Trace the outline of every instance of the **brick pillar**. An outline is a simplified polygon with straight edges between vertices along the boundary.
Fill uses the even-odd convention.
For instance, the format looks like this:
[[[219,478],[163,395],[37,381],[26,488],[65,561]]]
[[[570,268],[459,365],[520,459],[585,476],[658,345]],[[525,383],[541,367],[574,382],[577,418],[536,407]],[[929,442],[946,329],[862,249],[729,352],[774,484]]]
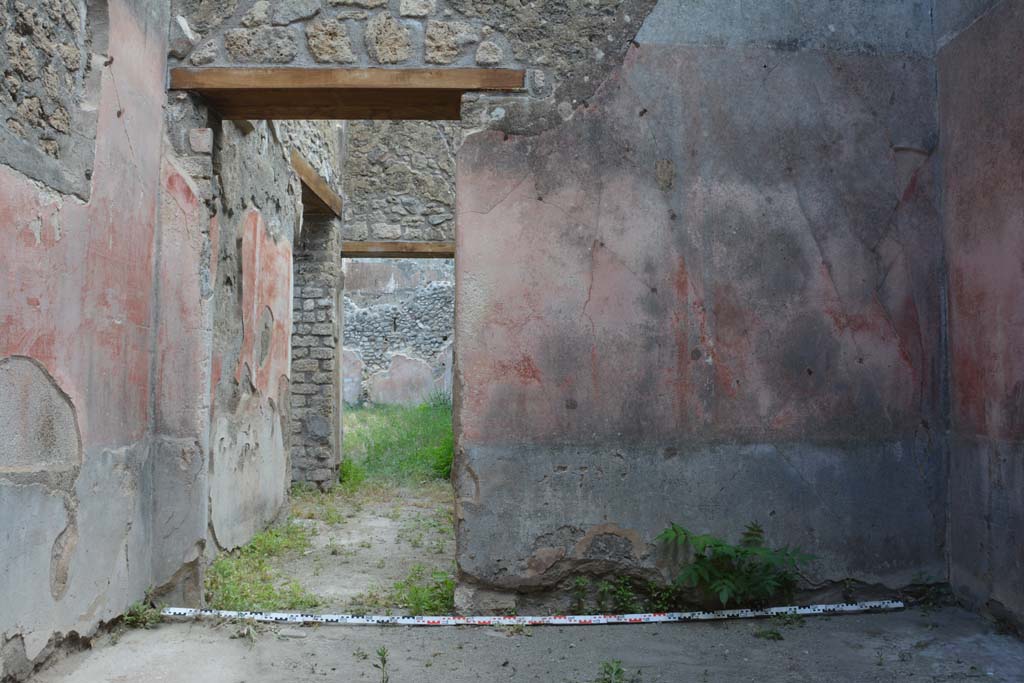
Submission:
[[[307,216],[293,256],[294,270],[291,394],[291,461],[293,482],[313,483],[322,489],[330,488],[337,482],[341,450],[341,402],[340,343],[343,308],[339,305],[342,287],[339,223],[333,220]]]

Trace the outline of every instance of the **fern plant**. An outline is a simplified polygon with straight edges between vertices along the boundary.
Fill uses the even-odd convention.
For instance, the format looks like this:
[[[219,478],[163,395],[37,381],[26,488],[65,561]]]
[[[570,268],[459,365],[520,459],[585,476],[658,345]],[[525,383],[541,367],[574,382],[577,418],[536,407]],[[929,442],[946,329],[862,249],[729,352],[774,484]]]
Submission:
[[[763,528],[754,521],[746,526],[738,545],[730,544],[715,536],[696,534],[674,522],[656,538],[671,546],[692,549],[692,561],[683,567],[674,582],[676,586],[694,588],[707,597],[716,597],[724,607],[734,603],[739,606],[761,606],[791,596],[797,585],[797,573],[801,565],[813,560],[813,556],[788,547],[773,549],[766,546]]]

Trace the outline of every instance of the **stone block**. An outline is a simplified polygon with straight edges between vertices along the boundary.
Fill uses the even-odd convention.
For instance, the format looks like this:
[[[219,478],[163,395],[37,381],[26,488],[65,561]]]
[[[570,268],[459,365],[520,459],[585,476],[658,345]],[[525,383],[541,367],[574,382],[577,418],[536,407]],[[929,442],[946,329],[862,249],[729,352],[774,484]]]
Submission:
[[[502,48],[496,43],[492,41],[484,41],[478,46],[475,57],[476,64],[483,66],[492,66],[500,64],[503,60],[504,56]]]
[[[411,55],[411,43],[409,29],[401,25],[397,19],[388,12],[380,12],[368,21],[363,32],[367,51],[373,61],[383,64],[395,64],[403,62],[409,59]]]
[[[445,22],[432,20],[427,23],[425,38],[425,58],[428,63],[439,64],[449,64],[453,62],[459,57],[463,47],[480,40],[479,34],[473,26],[465,22]]]
[[[231,61],[242,63],[269,63],[280,64],[292,62],[297,54],[298,49],[294,34],[291,29],[284,27],[233,28],[225,33],[225,46]]]
[[[292,365],[292,369],[293,373],[298,372],[311,372],[319,369],[319,360],[308,358],[304,358],[297,360],[293,360]]]
[[[268,25],[270,22],[270,3],[266,0],[258,0],[242,18],[240,22],[243,27],[252,28],[258,26]]]
[[[318,14],[321,8],[319,0],[280,0],[275,9],[273,14],[272,23],[276,25],[286,25],[301,20],[310,18]]]
[[[209,128],[193,128],[188,131],[189,146],[194,153],[201,154],[208,154],[212,153],[213,145],[213,131]]]
[[[201,46],[193,50],[189,58],[190,63],[195,66],[200,66],[212,63],[217,60],[219,53],[218,43],[214,40],[205,41]]]
[[[399,10],[400,16],[409,17],[425,17],[431,14],[435,8],[435,0],[400,0]]]
[[[316,61],[322,63],[352,63],[356,61],[347,27],[341,19],[322,19],[313,22],[307,26],[306,31],[307,43],[311,54]]]
[[[168,54],[178,59],[184,59],[199,41],[199,36],[191,29],[186,18],[180,15],[172,18],[169,36],[168,50]]]

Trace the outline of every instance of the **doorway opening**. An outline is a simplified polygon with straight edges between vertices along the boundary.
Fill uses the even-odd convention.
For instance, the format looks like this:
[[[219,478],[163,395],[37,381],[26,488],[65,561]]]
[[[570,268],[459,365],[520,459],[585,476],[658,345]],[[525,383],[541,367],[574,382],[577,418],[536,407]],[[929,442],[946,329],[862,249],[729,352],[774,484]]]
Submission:
[[[454,449],[452,406],[454,346],[454,250],[455,154],[460,134],[458,124],[410,121],[299,122],[276,123],[281,141],[291,145],[292,164],[301,182],[303,217],[294,241],[293,259],[289,450],[293,485],[283,524],[269,528],[237,551],[221,556],[210,569],[206,595],[210,607],[220,609],[317,611],[323,613],[447,613],[453,610],[455,581],[454,492],[450,480]]]

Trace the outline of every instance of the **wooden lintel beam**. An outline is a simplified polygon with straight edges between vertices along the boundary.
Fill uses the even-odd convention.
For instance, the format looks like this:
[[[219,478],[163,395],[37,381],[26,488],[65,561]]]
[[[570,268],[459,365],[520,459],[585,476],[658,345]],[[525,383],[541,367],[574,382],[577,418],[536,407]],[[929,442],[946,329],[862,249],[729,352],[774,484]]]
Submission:
[[[287,90],[445,90],[454,91],[497,90],[501,91],[518,90],[524,87],[525,71],[513,69],[454,68],[357,68],[289,67],[250,68],[244,67],[178,67],[170,69],[170,90],[191,90],[246,91],[276,89]]]
[[[388,119],[455,120],[459,119],[462,93],[474,91],[517,91],[525,87],[525,72],[521,70],[468,68],[426,69],[296,67],[259,68],[237,67],[178,67],[170,70],[170,89],[189,90],[204,96],[224,119]]]
[[[303,210],[305,215],[327,215],[341,217],[343,205],[341,197],[332,189],[326,181],[306,159],[294,147],[291,151],[291,165],[298,175],[302,185]]]
[[[342,246],[342,258],[455,258],[455,242],[405,242],[399,241],[389,242],[343,241]]]

